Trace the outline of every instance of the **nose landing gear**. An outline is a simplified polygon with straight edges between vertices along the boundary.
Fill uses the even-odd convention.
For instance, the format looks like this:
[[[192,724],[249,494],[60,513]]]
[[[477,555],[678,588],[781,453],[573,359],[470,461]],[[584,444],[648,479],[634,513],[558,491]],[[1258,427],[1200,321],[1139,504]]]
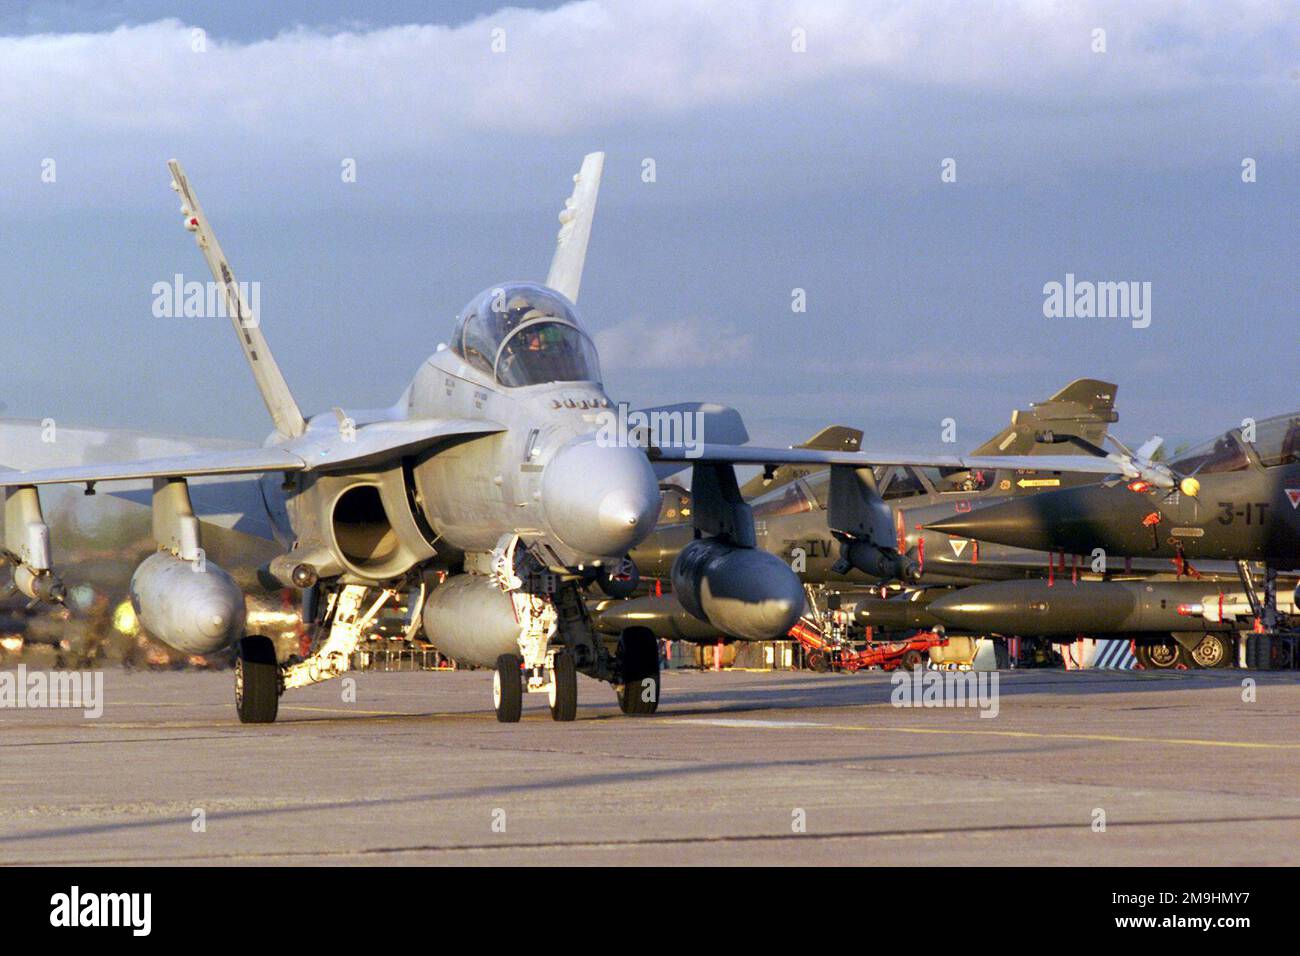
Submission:
[[[504,723],[518,722],[521,718],[523,686],[521,673],[522,661],[517,655],[503,654],[497,658],[493,681],[493,701],[498,721]]]

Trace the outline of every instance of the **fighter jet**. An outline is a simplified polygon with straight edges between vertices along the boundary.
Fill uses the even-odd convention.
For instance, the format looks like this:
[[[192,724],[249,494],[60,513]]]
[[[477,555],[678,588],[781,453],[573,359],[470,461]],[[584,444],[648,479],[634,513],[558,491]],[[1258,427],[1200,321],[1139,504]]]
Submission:
[[[596,350],[575,309],[605,156],[586,156],[560,219],[558,241],[545,284],[514,280],[489,286],[460,311],[445,343],[425,360],[393,406],[377,410],[334,409],[307,417],[300,410],[185,173],[174,160],[169,167],[183,215],[224,297],[228,316],[275,429],[260,445],[116,460],[97,451],[81,459],[0,472],[4,495],[4,550],[14,569],[14,587],[33,600],[60,600],[64,590],[39,492],[47,485],[127,485],[120,494],[148,494],[155,550],[133,572],[130,591],[140,622],[149,633],[186,653],[205,654],[236,645],[235,706],[242,722],[272,722],[281,693],[346,673],[367,628],[400,595],[419,608],[418,623],[440,651],[461,662],[494,668],[494,705],[499,721],[519,721],[524,691],[546,694],[554,720],[575,719],[578,673],[612,684],[624,713],[653,714],[659,702],[658,648],[649,629],[630,627],[612,641],[595,634],[579,592],[584,583],[623,576],[627,555],[650,533],[661,508],[657,478],[692,466],[692,541],[681,549],[672,569],[673,591],[689,613],[728,634],[755,639],[784,635],[803,610],[803,586],[782,559],[757,548],[752,514],[740,494],[734,465],[829,467],[829,526],[885,563],[899,561],[890,513],[876,490],[873,468],[901,465],[973,470],[1014,463],[987,458],[751,447],[738,413],[718,406],[684,404],[637,412],[612,404],[603,387]],[[241,564],[254,554],[261,586],[300,590],[313,648],[305,658],[281,661],[267,636],[245,633],[245,566],[226,571],[206,552],[214,517],[200,509],[200,488],[219,486],[225,507],[269,528],[268,536],[236,557]],[[655,423],[691,415],[708,440],[686,441],[681,431],[657,432]],[[1041,469],[1055,467],[1046,457],[1031,459]]]
[[[829,522],[830,473],[826,468],[786,465],[752,479],[740,491],[750,493],[758,545],[790,565],[807,585],[829,584],[845,591],[893,581],[914,585],[953,585],[1047,574],[1048,555],[1019,548],[948,546],[948,536],[923,530],[927,520],[982,501],[999,500],[1081,482],[1094,482],[1095,476],[1009,468],[970,470],[901,465],[877,468],[872,472],[896,533],[896,548],[883,550],[833,528]],[[1109,426],[1119,418],[1114,408],[1116,384],[1079,378],[1046,400],[1012,412],[1010,424],[978,447],[973,454],[1008,461],[1025,457],[1060,456],[1062,450],[1098,456]],[[671,595],[648,594],[626,601],[609,601],[598,604],[597,625],[614,633],[633,625],[652,628],[659,637],[682,640],[713,641],[718,631],[685,611]],[[682,516],[689,511],[689,496],[678,485],[665,487],[664,521],[629,554],[640,578],[666,580],[679,553],[694,538],[694,526]],[[859,594],[865,623],[899,629],[937,625],[939,621],[916,616],[925,603],[892,601]],[[861,446],[862,431],[837,424],[824,429],[796,448],[853,452]],[[616,598],[632,593],[632,587],[620,592],[605,591]]]
[[[1152,460],[1160,440],[1154,439],[1135,453],[1124,449],[1119,460],[1128,462],[1128,473],[1093,485],[1071,488],[955,514],[929,524],[929,528],[946,534],[1078,556],[1089,562],[1102,558],[1112,563],[1146,557],[1173,559],[1182,572],[1195,574],[1200,563],[1214,559],[1236,561],[1243,591],[1265,628],[1263,648],[1279,623],[1276,590],[1276,573],[1300,566],[1300,414],[1290,414],[1245,424],[1163,463]],[[1262,596],[1259,592],[1249,562],[1265,563]],[[1165,657],[1176,662],[1178,648],[1170,648]],[[1096,459],[1086,467],[1105,468]]]

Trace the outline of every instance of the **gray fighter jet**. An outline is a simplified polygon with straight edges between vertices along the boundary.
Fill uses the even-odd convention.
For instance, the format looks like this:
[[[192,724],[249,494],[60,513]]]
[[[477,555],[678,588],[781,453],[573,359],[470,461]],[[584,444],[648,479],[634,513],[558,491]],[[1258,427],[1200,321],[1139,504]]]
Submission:
[[[4,494],[4,550],[14,569],[13,586],[33,600],[60,600],[64,590],[39,490],[46,485],[125,485],[119,495],[148,496],[153,550],[135,569],[129,589],[142,626],[172,647],[200,655],[236,644],[235,693],[238,715],[245,723],[274,721],[281,692],[344,674],[368,627],[387,605],[407,595],[428,637],[457,661],[495,667],[494,699],[498,720],[519,720],[524,690],[546,694],[555,720],[575,718],[577,673],[612,683],[624,713],[653,714],[659,699],[658,656],[653,633],[633,626],[611,641],[594,632],[579,590],[584,583],[625,578],[626,556],[651,530],[661,509],[657,477],[692,466],[693,536],[671,568],[675,594],[689,612],[728,634],[755,639],[784,635],[803,610],[803,586],[784,561],[756,547],[753,517],[741,496],[733,465],[829,467],[829,526],[886,562],[899,560],[890,512],[876,490],[873,466],[915,465],[954,469],[1016,466],[1005,459],[749,447],[739,415],[719,406],[683,405],[636,411],[612,404],[601,383],[597,353],[575,311],[604,155],[586,156],[561,219],[558,243],[545,284],[514,280],[490,286],[461,310],[447,342],[424,362],[394,405],[377,411],[335,409],[306,418],[293,397],[180,164],[169,164],[184,218],[225,297],[228,315],[275,429],[262,444],[204,450],[195,447],[114,457],[112,434],[97,444],[89,431],[82,452],[54,442],[48,456],[11,448],[18,469],[0,473]],[[308,657],[280,661],[270,638],[245,632],[244,593],[253,570],[262,587],[299,589],[314,638]],[[233,575],[207,551],[224,514],[248,516],[240,533],[258,539],[254,547],[233,546]],[[204,497],[222,498],[219,512],[208,511]],[[1033,468],[1051,469],[1049,458],[1033,458]]]

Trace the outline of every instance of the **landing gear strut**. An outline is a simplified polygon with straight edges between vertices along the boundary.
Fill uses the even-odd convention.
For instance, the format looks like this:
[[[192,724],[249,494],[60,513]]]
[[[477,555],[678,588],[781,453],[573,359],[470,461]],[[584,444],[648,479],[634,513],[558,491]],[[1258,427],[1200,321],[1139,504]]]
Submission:
[[[1265,564],[1263,594],[1257,591],[1248,561],[1237,561],[1238,572],[1260,630],[1242,635],[1245,645],[1245,666],[1251,669],[1267,670],[1282,667],[1294,667],[1296,663],[1296,650],[1298,639],[1295,631],[1280,627],[1282,619],[1277,607],[1276,580],[1277,573],[1275,568]]]
[[[316,641],[315,651],[305,658],[280,666],[272,641],[265,636],[251,635],[241,639],[235,663],[235,694],[237,713],[242,723],[270,723],[275,721],[278,713],[278,698],[285,690],[302,687],[340,676],[351,668],[353,654],[361,644],[363,635],[385,604],[396,599],[400,593],[394,588],[378,589],[378,596],[367,607],[366,599],[377,590],[361,585],[344,585],[329,594],[320,627],[325,637]],[[421,587],[420,603],[424,593]]]

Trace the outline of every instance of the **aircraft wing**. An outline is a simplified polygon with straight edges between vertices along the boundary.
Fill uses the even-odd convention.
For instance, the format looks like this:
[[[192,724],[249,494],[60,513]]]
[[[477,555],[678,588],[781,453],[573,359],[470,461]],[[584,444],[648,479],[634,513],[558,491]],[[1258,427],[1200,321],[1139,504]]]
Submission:
[[[771,448],[702,443],[694,446],[651,447],[646,451],[652,462],[679,462],[684,465],[700,462],[775,466],[785,464],[834,465],[864,467],[879,465],[904,465],[961,469],[1056,471],[1110,475],[1123,472],[1120,464],[1109,458],[1064,455],[1012,456],[983,456],[834,451],[802,448]]]
[[[360,426],[351,432],[319,428],[282,444],[260,448],[210,452],[131,461],[37,469],[29,471],[0,471],[0,487],[33,485],[130,481],[157,478],[252,474],[278,472],[330,471],[359,467],[416,453],[448,439],[476,437],[503,431],[504,426],[489,421],[449,420],[383,421]]]

